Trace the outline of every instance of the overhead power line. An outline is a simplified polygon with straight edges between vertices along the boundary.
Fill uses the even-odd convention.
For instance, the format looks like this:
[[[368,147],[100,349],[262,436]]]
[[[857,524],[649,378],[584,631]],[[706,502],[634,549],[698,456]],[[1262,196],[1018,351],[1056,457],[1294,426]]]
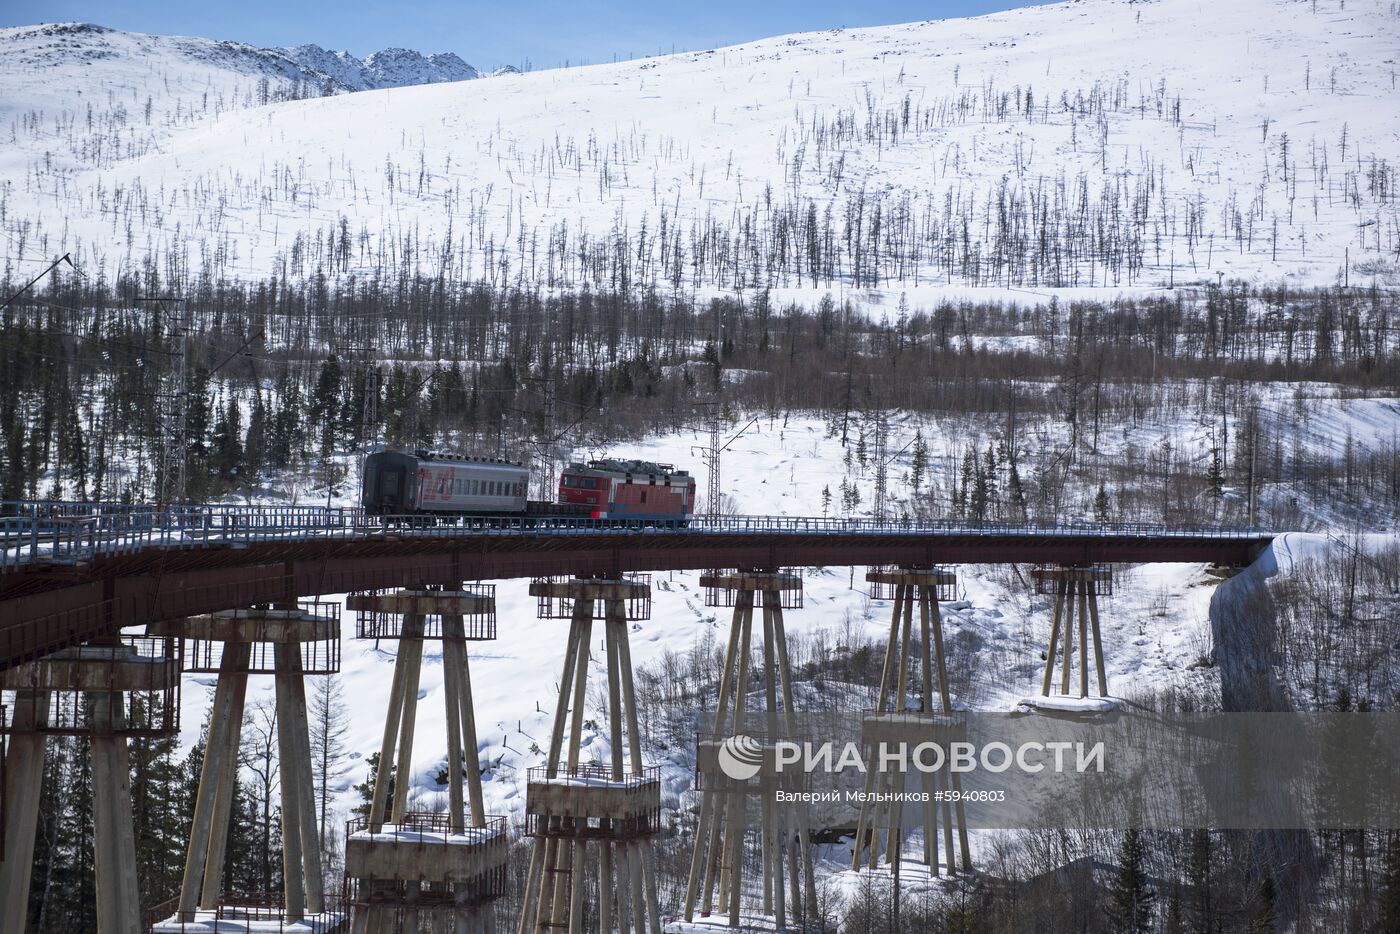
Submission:
[[[66,253],[52,262],[39,274],[32,279],[18,291],[12,295],[0,306],[0,311],[8,307],[15,301],[60,264],[66,262],[74,272],[78,272],[71,259],[70,254]]]

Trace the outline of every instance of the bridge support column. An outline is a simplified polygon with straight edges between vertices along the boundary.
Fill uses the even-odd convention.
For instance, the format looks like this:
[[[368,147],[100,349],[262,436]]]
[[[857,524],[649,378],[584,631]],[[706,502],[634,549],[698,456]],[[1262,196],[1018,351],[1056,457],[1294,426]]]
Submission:
[[[1053,595],[1054,604],[1051,628],[1040,692],[1040,698],[1064,697],[1090,699],[1090,650],[1091,642],[1097,697],[1108,698],[1108,690],[1099,621],[1097,598],[1100,594],[1112,594],[1112,569],[1105,566],[1055,566],[1034,568],[1032,575],[1038,593]],[[1057,659],[1060,670],[1057,695],[1051,695]],[[1074,678],[1076,644],[1079,658],[1078,679]]]
[[[782,931],[792,921],[800,924],[816,915],[814,872],[807,808],[804,804],[779,805],[774,800],[780,779],[771,762],[772,743],[796,735],[795,708],[784,623],[783,609],[801,606],[803,581],[796,574],[770,571],[720,571],[701,576],[709,605],[734,607],[712,730],[700,738],[697,759],[702,792],[684,906],[684,921],[693,923],[697,910],[702,919],[718,912],[732,928],[767,923]],[[718,766],[716,756],[726,744],[746,743],[758,769],[751,780],[739,783]],[[761,710],[747,710],[751,681],[750,662],[756,607],[759,611],[763,666],[757,674],[765,697]],[[745,879],[743,845],[751,828],[756,832],[760,856],[757,879]],[[749,797],[758,796],[757,825],[750,828]]]
[[[113,730],[93,734],[91,741],[93,792],[95,886],[98,930],[108,932],[139,930],[142,922],[137,875],[127,739],[116,732],[124,725],[121,697],[108,692],[95,692],[89,695],[96,721],[112,723]]]
[[[340,918],[327,904],[314,802],[309,734],[304,687],[306,675],[329,674],[339,669],[339,607],[333,604],[307,603],[294,608],[230,610],[147,626],[149,633],[186,639],[185,671],[218,675],[176,913],[172,918],[154,925],[155,932],[180,931],[185,924],[212,919],[222,909],[234,914],[250,893],[225,893],[223,873],[232,805],[238,786],[238,755],[249,674],[271,674],[274,678],[281,796],[283,889],[278,907],[283,922],[311,920],[326,926]]]
[[[238,759],[251,649],[247,642],[228,642],[223,650],[199,783],[179,902],[180,919],[194,921],[196,908],[216,909],[222,892],[223,871],[233,798],[237,791]]]
[[[178,707],[175,701],[181,665],[173,640],[123,637],[114,641],[76,647],[0,672],[0,689],[15,691],[16,705],[6,759],[5,846],[0,872],[0,933],[21,934],[27,930],[27,907],[48,734],[89,737],[93,780],[93,836],[97,934],[124,934],[141,928],[127,740],[131,736],[155,737],[178,733]],[[127,694],[141,697],[141,703],[130,708],[141,713],[134,721],[127,715]]]
[[[436,930],[451,930],[459,934],[493,934],[495,923],[491,902],[504,893],[507,849],[505,818],[485,815],[466,642],[495,639],[495,599],[492,587],[479,585],[469,590],[413,590],[351,594],[346,606],[358,612],[357,639],[398,639],[399,645],[369,814],[347,824],[345,851],[346,890],[350,893],[353,934],[417,934],[421,920],[430,920]],[[424,641],[442,642],[443,686],[447,731],[446,773],[449,806],[447,815],[409,811],[413,744]]]
[[[49,692],[25,688],[16,691],[15,704],[5,764],[6,780],[4,810],[5,815],[3,860],[0,864],[0,905],[6,906],[0,913],[0,934],[25,934],[35,839],[46,753],[46,728],[49,708]]]
[[[546,765],[527,774],[526,831],[535,838],[517,934],[548,934],[557,927],[579,934],[584,930],[588,841],[596,841],[599,876],[597,901],[600,932],[661,934],[652,842],[660,817],[659,770],[643,766],[627,622],[650,617],[650,585],[639,579],[538,580],[530,586],[544,618],[569,618],[571,622]],[[608,682],[607,732],[610,742],[610,764],[597,766],[580,763],[593,622],[602,618]]]
[[[958,732],[949,686],[939,601],[953,599],[956,585],[955,573],[941,568],[872,569],[866,576],[877,598],[893,597],[893,608],[876,709],[862,719],[862,743],[870,750],[882,743],[914,745],[938,737],[946,742]],[[934,876],[945,866],[949,874],[972,869],[959,775],[946,768],[932,773],[921,773],[922,790],[928,797],[922,812],[923,833],[922,866]],[[897,795],[905,790],[906,775],[869,769],[866,774],[865,793],[876,796],[861,805],[853,853],[852,869],[877,869],[881,858],[880,832],[885,829],[884,864],[897,875],[903,860],[903,807]],[[888,810],[881,806],[880,795],[894,793]],[[938,855],[940,822],[944,855],[941,863]],[[939,792],[946,793],[941,807],[935,802]],[[950,804],[945,798],[949,790],[957,800]],[[914,622],[914,605],[918,606],[917,631]],[[917,702],[910,700],[917,690]]]

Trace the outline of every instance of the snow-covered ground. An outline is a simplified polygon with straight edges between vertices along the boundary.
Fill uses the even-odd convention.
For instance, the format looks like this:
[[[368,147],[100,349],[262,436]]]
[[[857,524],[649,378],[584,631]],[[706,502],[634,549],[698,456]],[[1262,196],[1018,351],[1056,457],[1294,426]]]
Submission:
[[[1081,255],[1063,283],[1081,289],[1148,288],[1228,277],[1332,283],[1349,257],[1352,283],[1393,276],[1400,239],[1392,177],[1400,155],[1400,110],[1394,107],[1396,11],[1390,0],[1247,0],[1226,4],[1171,0],[1148,4],[1103,0],[1031,7],[977,18],[791,35],[722,49],[613,64],[230,109],[202,106],[196,96],[214,80],[152,53],[147,78],[114,84],[100,62],[77,60],[36,74],[0,69],[0,94],[11,141],[0,161],[0,256],[39,258],[69,250],[88,274],[131,268],[154,254],[187,271],[258,278],[279,270],[294,276],[414,268],[455,279],[486,277],[559,287],[578,286],[581,273],[564,260],[620,237],[632,239],[631,282],[670,281],[678,260],[704,250],[713,262],[700,281],[679,271],[682,288],[805,287],[791,266],[769,275],[765,258],[732,255],[745,220],[761,226],[781,211],[832,213],[834,237],[877,222],[891,236],[968,239],[988,259],[1001,250],[990,229],[1007,205],[1048,207],[1052,240],[1057,217],[1144,220],[1141,267],[1134,280],[1107,278],[1099,261]],[[977,285],[1004,292],[1027,283],[959,281],[961,274],[922,260],[876,290]],[[182,120],[157,132],[140,115],[152,84],[165,81]],[[846,259],[836,278],[850,282],[855,271]]]
[[[41,155],[48,165],[111,164],[157,147],[169,134],[230,110],[265,104],[280,97],[309,96],[477,78],[477,70],[449,52],[426,55],[409,49],[385,49],[361,58],[308,43],[294,48],[260,48],[243,43],[198,37],[148,35],[86,23],[47,23],[0,29],[0,124],[9,130],[5,169],[18,169],[27,160]]]
[[[550,732],[568,621],[539,619],[524,580],[497,583],[498,638],[468,646],[488,813],[522,818],[527,768],[542,764]],[[1202,566],[1151,565],[1133,569],[1119,581],[1119,595],[1102,601],[1103,636],[1111,694],[1131,698],[1147,688],[1189,687],[1209,691],[1211,669],[1197,667],[1210,648],[1207,608],[1212,590]],[[961,599],[941,607],[949,645],[964,646],[979,657],[974,698],[956,697],[957,704],[983,710],[1013,710],[1021,698],[1036,691],[1050,616],[1049,601],[1008,590],[994,568],[971,566],[960,569]],[[345,616],[341,680],[349,729],[345,742],[352,755],[333,786],[342,816],[360,800],[352,786],[370,776],[366,758],[380,747],[396,644],[355,641],[353,613]],[[630,625],[634,666],[656,666],[665,651],[683,654],[706,635],[722,642],[728,629],[728,610],[705,607],[696,571],[653,576],[653,618]],[[890,603],[868,599],[863,569],[829,568],[807,572],[804,608],[786,613],[790,636],[804,639],[820,628],[835,636],[847,631],[880,643],[888,632]],[[446,724],[440,647],[426,644],[420,686],[411,792],[422,810],[446,807],[445,787],[435,781],[446,759]],[[648,764],[662,764],[663,802],[672,809],[693,781],[693,749],[650,754]],[[213,676],[187,676],[182,699],[182,742],[195,742],[212,699]],[[610,761],[606,727],[584,732],[583,761]],[[594,642],[589,678],[592,685],[607,682],[600,635]],[[250,680],[249,704],[273,700],[271,677]],[[590,706],[585,716],[605,725],[600,711]]]
[[[708,233],[763,222],[785,209],[833,213],[836,231],[878,202],[911,231],[951,231],[951,218],[968,216],[968,237],[981,243],[1003,197],[1146,216],[1154,233],[1136,281],[1116,281],[1085,265],[1066,287],[969,281],[917,262],[894,282],[813,286],[787,268],[755,276],[763,262],[737,256],[680,285],[703,296],[771,286],[773,301],[814,303],[828,291],[880,316],[954,300],[1041,301],[1153,294],[1163,286],[1234,277],[1316,283],[1394,278],[1400,239],[1394,192],[1385,187],[1400,159],[1400,111],[1394,106],[1398,16],[1391,0],[1099,2],[1050,4],[974,19],[787,36],[725,49],[626,63],[255,106],[260,71],[221,66],[198,69],[153,45],[141,58],[73,55],[44,70],[0,58],[0,125],[11,137],[0,157],[0,260],[31,264],[68,250],[87,275],[133,269],[149,257],[177,257],[176,268],[245,277],[343,275],[410,266],[457,281],[485,276],[562,289],[579,285],[577,270],[549,268],[545,243],[572,257],[582,245],[629,237],[639,279],[667,279],[677,249],[688,256]],[[538,619],[525,581],[497,581],[498,639],[469,647],[488,812],[520,817],[527,769],[544,758],[568,623]],[[1110,693],[1127,699],[1172,688],[1204,698],[1220,695],[1220,672],[1210,664],[1213,579],[1202,565],[1146,565],[1123,569],[1101,610]],[[820,418],[762,416],[726,449],[722,487],[728,509],[752,515],[870,514],[874,472],[852,466]],[[1037,684],[1051,609],[1011,567],[962,566],[957,599],[942,606],[950,646],[969,662],[971,677],[955,701],[974,710],[1009,710]],[[1270,384],[1260,389],[1263,418],[1292,451],[1338,454],[1350,445],[1384,451],[1395,444],[1400,408],[1395,398],[1350,398],[1330,386]],[[381,739],[395,646],[354,641],[354,614],[345,613],[342,682],[350,754],[334,784],[343,817]],[[705,607],[696,571],[653,576],[653,616],[630,626],[633,663],[646,668],[726,631],[725,611]],[[787,614],[794,640],[817,632],[884,643],[890,604],[868,598],[863,568],[806,569],[806,605]],[[963,456],[994,441],[986,423],[896,415],[891,422],[893,510],[904,508],[916,428],[929,444],[928,490],[946,498]],[[1170,443],[1180,457],[1208,458],[1217,416],[1171,404],[1172,387],[1159,387],[1148,420],[1105,428],[1101,459]],[[427,809],[446,803],[435,777],[446,755],[441,653],[432,642],[425,650],[411,788]],[[610,452],[687,465],[703,480],[704,435],[681,431]],[[650,750],[662,766],[665,804],[675,809],[693,780],[688,749]],[[184,685],[182,742],[194,743],[209,706],[213,677],[194,676]],[[1050,420],[1026,429],[1027,445],[1064,446],[1066,426]],[[608,735],[595,729],[585,737],[585,758],[607,758]],[[248,702],[271,702],[271,678],[254,678]],[[837,489],[843,479],[861,491],[858,505],[842,506]],[[1073,513],[1087,515],[1093,491],[1078,491]],[[604,678],[604,655],[593,652],[590,681]],[[1303,503],[1304,513],[1326,519],[1327,503]],[[1313,547],[1319,539],[1286,538],[1280,548]],[[325,489],[295,492],[325,502]]]
[[[553,715],[568,621],[539,619],[526,580],[497,581],[498,639],[468,646],[488,813],[522,816],[527,768],[542,763]],[[1127,698],[1172,687],[1206,696],[1216,691],[1213,670],[1201,664],[1210,652],[1208,606],[1214,583],[1202,565],[1163,565],[1121,569],[1115,595],[1102,601],[1103,635],[1111,694]],[[950,651],[972,663],[970,686],[955,702],[971,710],[1010,710],[1037,686],[1050,619],[1049,599],[1032,595],[1027,581],[1006,567],[960,567],[957,599],[942,606]],[[725,492],[740,513],[821,515],[821,491],[844,475],[843,450],[818,419],[794,419],[753,424],[726,453]],[[396,644],[355,641],[353,613],[345,615],[341,681],[349,723],[346,745],[352,754],[336,784],[337,804],[343,811],[359,801],[352,786],[368,777],[367,757],[380,747]],[[655,668],[666,652],[683,655],[706,637],[721,644],[727,634],[729,610],[705,607],[697,571],[653,575],[652,619],[632,623],[630,635],[634,666]],[[804,607],[788,611],[787,628],[793,639],[808,639],[823,629],[834,643],[851,638],[883,645],[889,627],[890,602],[869,599],[863,568],[806,569]],[[440,644],[425,644],[412,779],[414,793],[426,809],[445,805],[445,792],[434,780],[445,760],[445,715]],[[673,808],[693,781],[693,749],[650,752],[663,767],[663,800]],[[183,742],[196,740],[211,700],[213,676],[189,676],[183,696]],[[698,463],[690,447],[704,442],[687,435],[671,435],[630,448],[628,453],[680,463]],[[584,761],[609,761],[606,729],[589,731],[584,741]],[[606,655],[598,650],[600,635],[595,641],[589,683],[606,683]],[[253,678],[248,704],[272,700],[272,678]],[[591,707],[586,717],[606,723]],[[897,429],[912,437],[912,424]]]
[[[193,920],[183,921],[174,917],[155,923],[151,929],[153,934],[236,934],[320,934],[338,929],[344,923],[344,916],[335,912],[328,912],[304,918],[295,922],[288,922],[279,917],[252,919],[225,916],[220,918],[215,911],[196,911]]]
[[[525,580],[505,580],[497,583],[498,638],[468,646],[489,813],[521,817],[527,768],[542,763],[555,702],[568,622],[539,619]],[[1211,702],[1220,692],[1219,670],[1212,666],[1210,604],[1218,582],[1203,565],[1151,564],[1117,569],[1114,594],[1100,603],[1110,694],[1130,700],[1169,691]],[[1011,710],[1038,687],[1050,622],[1050,599],[1032,594],[1028,579],[1012,567],[961,566],[956,600],[942,605],[950,653],[969,661],[969,678],[954,702],[970,710]],[[834,490],[846,475],[863,489],[863,513],[871,504],[871,469],[845,463],[844,450],[820,418],[761,418],[736,438],[724,457],[723,488],[732,509],[741,514],[822,515],[822,489]],[[396,644],[355,641],[353,613],[344,615],[342,685],[350,727],[345,743],[351,755],[336,783],[337,803],[343,812],[359,800],[352,786],[368,777],[367,757],[379,748]],[[652,618],[630,626],[634,665],[655,668],[666,653],[685,654],[701,639],[722,643],[728,631],[728,610],[705,607],[697,571],[654,575]],[[824,629],[832,644],[855,638],[883,646],[891,604],[869,598],[863,568],[806,569],[805,604],[787,613],[788,632],[798,640]],[[435,777],[445,760],[445,717],[440,646],[429,642],[425,648],[412,783],[425,809],[446,805]],[[1393,404],[1331,398],[1319,391],[1306,419],[1296,419],[1300,449],[1328,449],[1381,413],[1389,427],[1397,420]],[[913,416],[894,420],[889,449],[900,450],[920,427],[929,443],[931,474],[955,471],[961,435],[941,432],[938,422],[918,422]],[[698,450],[707,439],[682,432],[653,438],[619,453],[700,467]],[[1114,444],[1149,443],[1166,436],[1185,449],[1210,443],[1179,411],[1170,423],[1142,426],[1115,436]],[[648,754],[662,766],[666,807],[675,807],[693,782],[693,750],[673,749]],[[211,700],[212,677],[192,676],[183,694],[183,742],[195,741]],[[584,760],[608,761],[607,732],[593,729],[584,740]],[[1299,548],[1317,550],[1326,537],[1293,536],[1279,541],[1284,565]],[[890,468],[892,495],[898,500],[907,495],[908,450]],[[605,657],[596,638],[589,681],[606,683]],[[272,699],[271,679],[253,679],[248,702]],[[1372,426],[1369,438],[1383,443],[1391,433]],[[604,724],[598,711],[590,709],[586,716]]]

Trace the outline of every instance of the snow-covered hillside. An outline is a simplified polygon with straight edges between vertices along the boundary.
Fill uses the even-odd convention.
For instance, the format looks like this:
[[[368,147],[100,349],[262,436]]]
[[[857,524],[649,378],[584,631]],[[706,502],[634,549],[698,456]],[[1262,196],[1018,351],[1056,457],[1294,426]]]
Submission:
[[[32,171],[67,177],[84,169],[100,169],[163,149],[169,136],[230,111],[293,99],[392,87],[478,78],[477,70],[452,53],[424,54],[392,47],[359,59],[346,52],[332,52],[311,44],[290,48],[260,48],[244,43],[195,37],[148,35],[83,23],[58,23],[0,29],[0,125],[7,133],[7,145],[0,157],[0,174],[6,195],[5,228],[23,238],[28,216],[10,217],[10,193],[27,188]],[[16,260],[18,243],[10,243],[6,257]]]
[[[1120,288],[1239,277],[1321,283],[1394,279],[1400,242],[1394,184],[1400,153],[1400,112],[1394,106],[1398,13],[1389,0],[1244,0],[1228,4],[1094,0],[1027,8],[978,18],[778,37],[731,48],[624,63],[224,110],[188,97],[213,80],[170,57],[60,60],[51,70],[4,66],[0,78],[14,149],[0,191],[6,257],[72,252],[81,267],[110,274],[153,257],[176,275],[252,276],[403,272],[554,286],[658,284],[697,290],[740,288],[898,290],[944,286]],[[156,144],[142,125],[143,86],[183,81],[182,112],[199,112]],[[96,93],[92,122],[58,75],[100,66],[124,71],[124,90]]]

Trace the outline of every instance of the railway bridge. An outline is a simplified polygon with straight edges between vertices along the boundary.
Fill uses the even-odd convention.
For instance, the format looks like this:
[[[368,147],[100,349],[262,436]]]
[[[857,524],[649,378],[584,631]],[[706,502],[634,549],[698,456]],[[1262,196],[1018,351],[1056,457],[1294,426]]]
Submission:
[[[1029,525],[986,522],[938,522],[773,516],[696,517],[676,526],[572,518],[494,520],[367,516],[358,509],[270,506],[181,506],[168,508],[24,503],[0,505],[0,669],[134,626],[242,606],[369,589],[559,575],[754,567],[1029,563],[1075,565],[1154,562],[1195,562],[1239,567],[1250,563],[1274,537],[1260,530],[1116,524]]]
[[[730,646],[748,645],[755,614],[762,614],[764,644],[785,653],[782,617],[801,587],[779,572],[796,567],[864,565],[895,600],[886,668],[923,681],[926,700],[906,710],[903,694],[889,713],[905,725],[929,714],[929,672],[942,663],[937,594],[963,564],[1029,563],[1055,606],[1042,693],[1048,697],[1056,664],[1067,696],[1077,648],[1082,698],[1089,694],[1090,637],[1104,695],[1096,595],[1108,591],[1115,563],[1176,562],[1241,567],[1252,562],[1274,537],[1260,530],[1113,524],[1019,524],[769,516],[696,517],[675,526],[573,518],[370,516],[357,509],[282,506],[152,505],[0,503],[0,685],[13,709],[0,720],[10,748],[3,761],[5,850],[0,872],[0,934],[21,930],[46,735],[91,736],[99,799],[96,862],[100,931],[185,931],[217,918],[319,918],[323,931],[356,916],[356,930],[390,930],[428,912],[457,912],[459,929],[490,929],[505,823],[480,813],[479,775],[467,774],[470,815],[457,788],[451,816],[414,814],[395,798],[353,834],[359,876],[347,881],[343,907],[322,887],[321,866],[308,817],[309,771],[303,678],[339,667],[339,605],[316,602],[327,594],[379,594],[354,605],[379,607],[362,636],[397,638],[415,660],[423,639],[441,639],[462,662],[462,682],[452,696],[468,747],[474,745],[465,645],[495,633],[493,579],[530,578],[541,597],[541,614],[573,618],[551,757],[530,784],[527,820],[538,850],[531,891],[554,893],[527,907],[519,931],[576,925],[585,895],[554,880],[579,879],[588,850],[572,826],[609,827],[598,857],[617,886],[617,914],[630,904],[639,931],[660,924],[646,858],[654,825],[651,776],[636,746],[630,663],[624,620],[649,612],[650,588],[628,576],[650,571],[703,570],[738,594]],[[284,773],[284,891],[274,906],[228,905],[211,852],[220,852],[221,794],[236,766],[237,727],[211,735],[197,824],[180,897],[150,919],[138,920],[125,740],[172,732],[179,678],[185,670],[218,673],[220,710],[239,711],[247,675],[275,675]],[[617,760],[597,775],[573,760],[583,685],[569,686],[569,671],[581,672],[592,620],[605,620]],[[411,742],[415,664],[399,665],[381,767]],[[725,806],[711,822],[710,852],[737,854],[747,832],[742,809]],[[798,815],[765,822],[761,844],[796,859],[809,832]],[[424,883],[403,849],[410,838],[447,848],[430,865],[457,867],[458,875]],[[760,915],[802,910],[806,898],[784,902],[780,858],[765,871]],[[686,914],[709,911],[712,882],[694,869]],[[924,678],[910,659],[910,625],[935,636],[934,655],[920,638]],[[713,883],[732,900],[729,921],[740,927],[742,885],[725,877]],[[612,895],[599,891],[600,911],[612,912]],[[885,858],[900,859],[892,829]],[[625,762],[620,751],[624,729],[632,744]],[[890,729],[881,711],[871,729]]]

